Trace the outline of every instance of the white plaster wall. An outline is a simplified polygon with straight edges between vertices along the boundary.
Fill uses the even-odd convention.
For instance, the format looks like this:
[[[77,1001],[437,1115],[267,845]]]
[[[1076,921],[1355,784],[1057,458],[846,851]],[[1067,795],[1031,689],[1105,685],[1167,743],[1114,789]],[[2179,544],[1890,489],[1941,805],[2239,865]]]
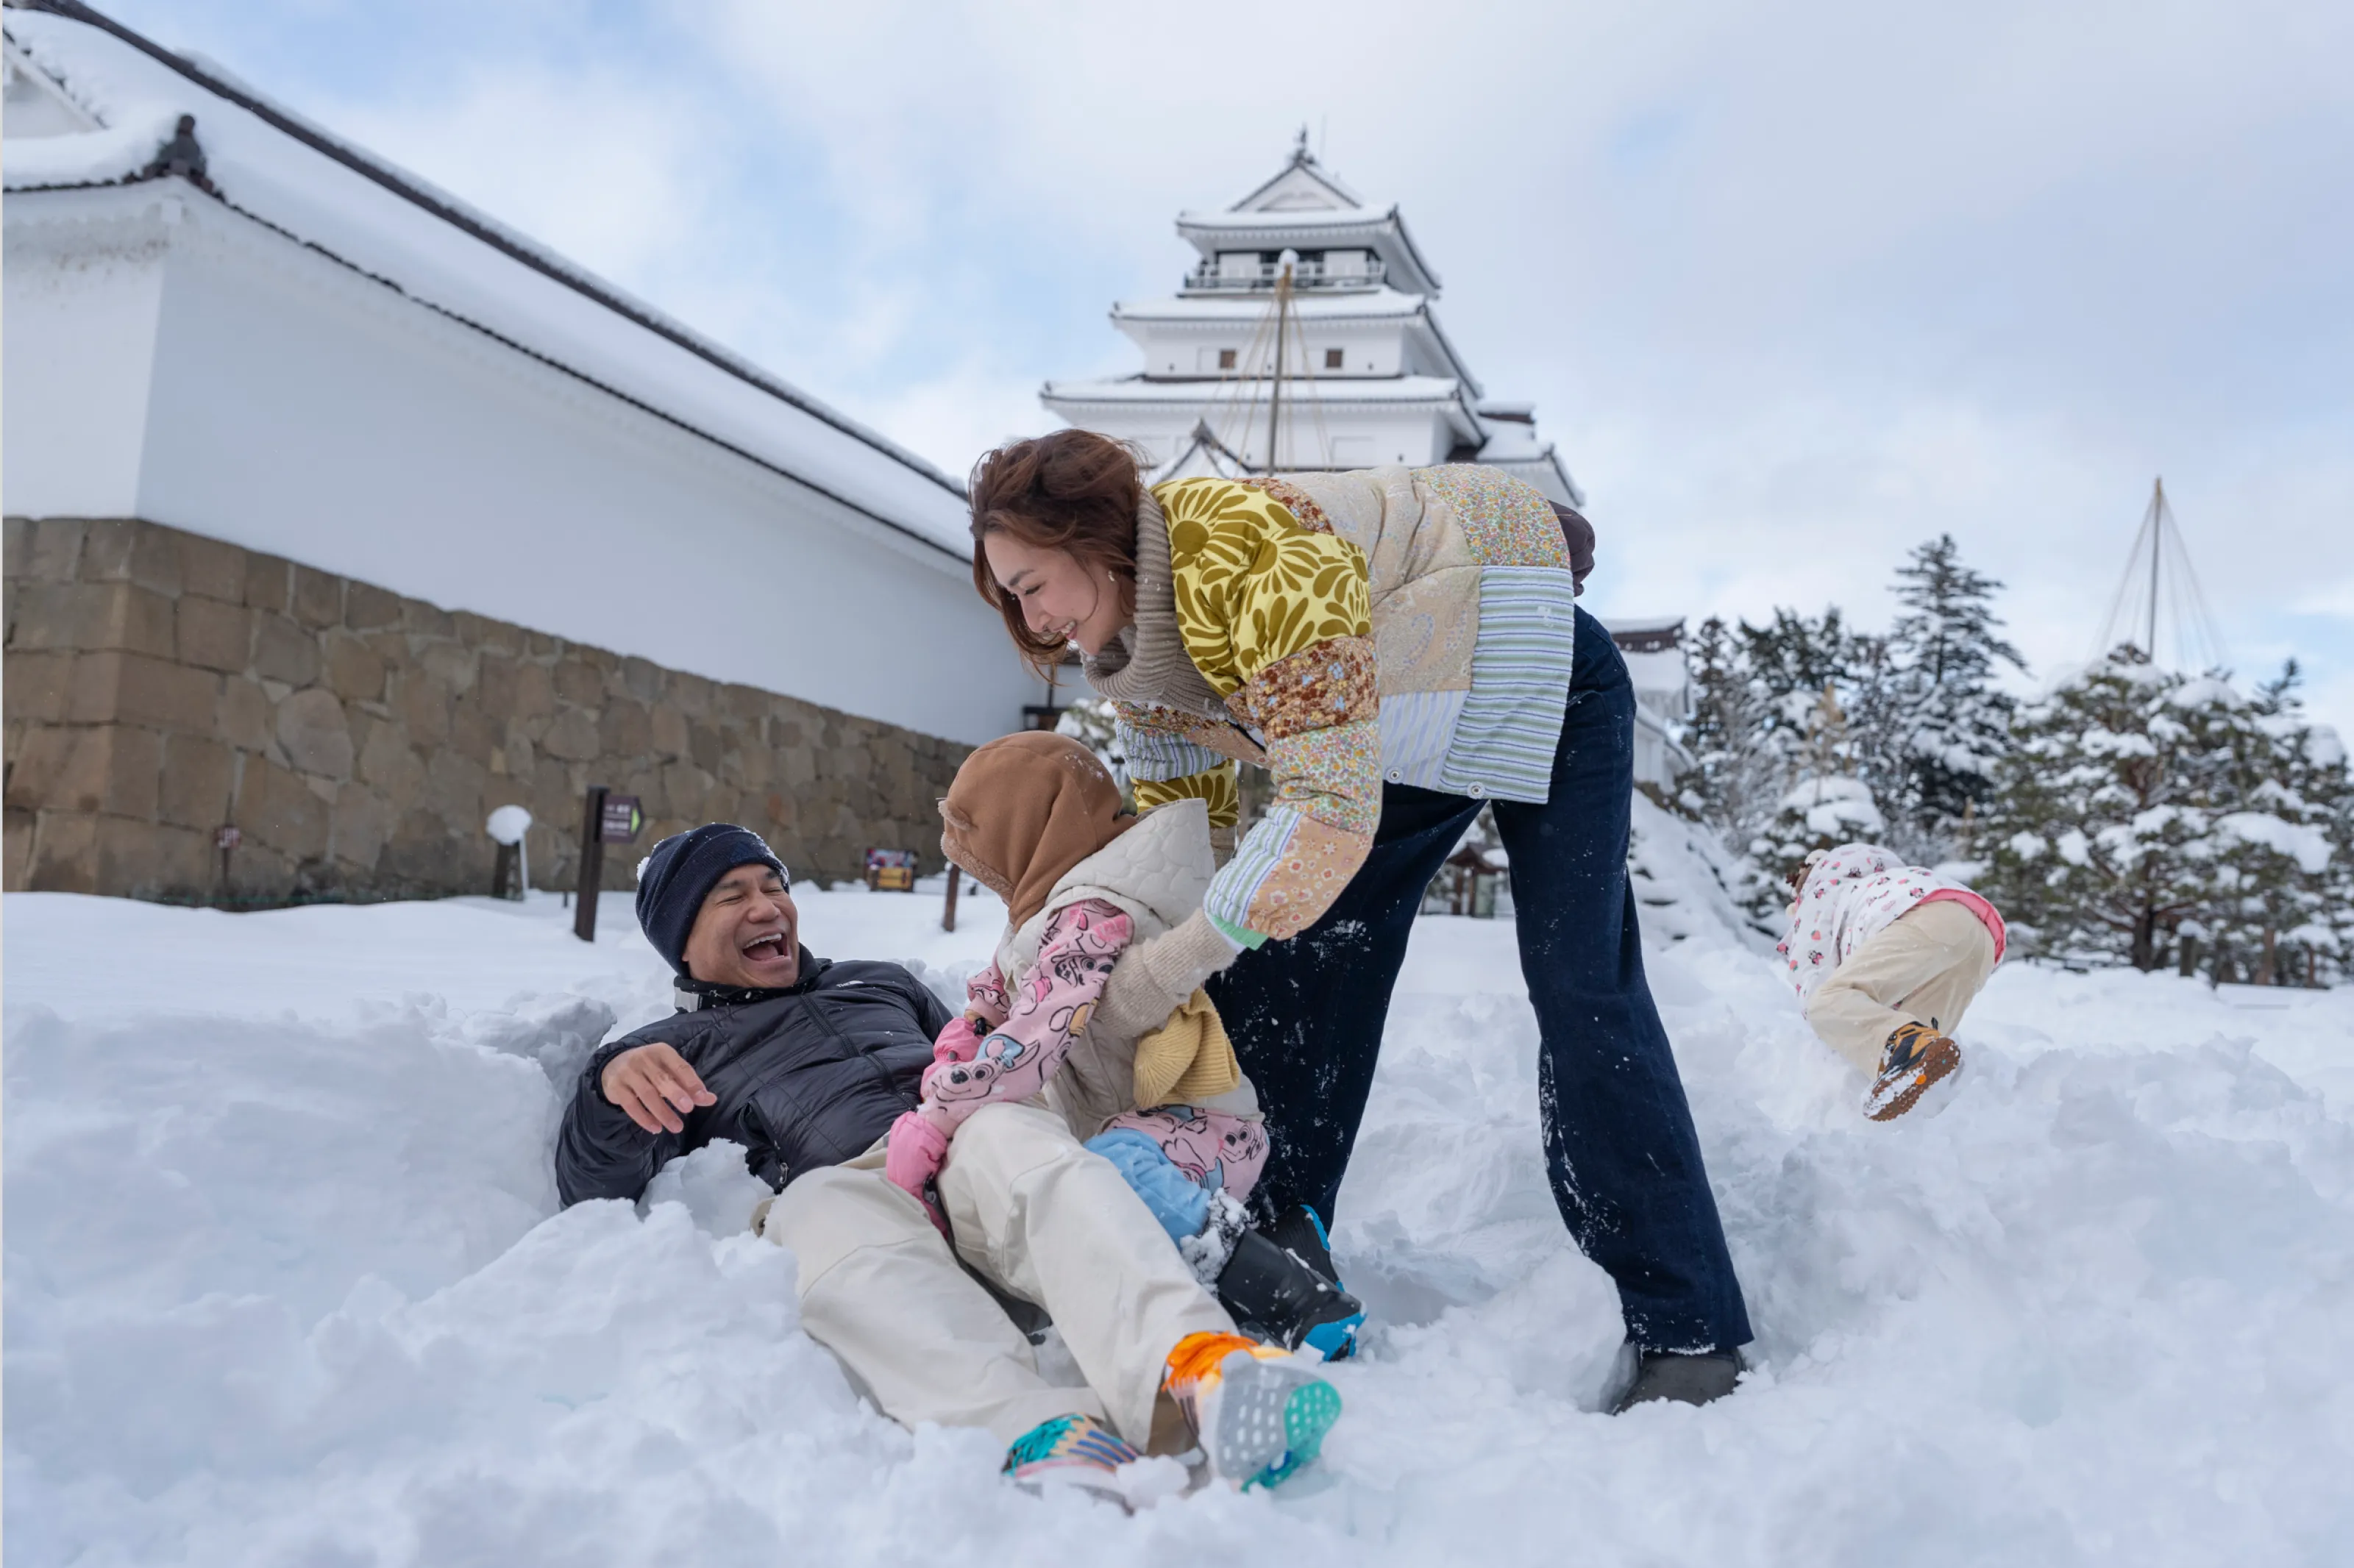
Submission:
[[[9,197],[0,287],[0,505],[10,514],[125,516],[134,514],[164,267],[161,234],[145,227],[94,226],[63,246],[53,230],[19,234],[15,222],[16,197]]]
[[[174,230],[157,303],[148,304],[154,348],[143,447],[116,435],[132,385],[116,352],[82,356],[87,341],[130,340],[133,298],[79,299],[76,318],[20,334],[16,255],[8,257],[6,510],[22,514],[133,514],[291,558],[434,602],[962,741],[979,742],[1019,727],[1019,706],[1040,693],[970,585],[968,567],[264,231],[219,215]],[[67,404],[112,419],[76,432],[86,414],[24,416]],[[18,468],[19,438],[37,453]]]

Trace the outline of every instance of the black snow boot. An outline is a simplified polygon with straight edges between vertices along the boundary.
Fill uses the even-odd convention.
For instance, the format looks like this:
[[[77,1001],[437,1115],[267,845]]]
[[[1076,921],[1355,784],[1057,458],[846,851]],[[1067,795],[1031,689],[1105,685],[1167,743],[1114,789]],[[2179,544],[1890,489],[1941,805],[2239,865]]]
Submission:
[[[1262,1229],[1269,1239],[1328,1279],[1339,1284],[1339,1276],[1332,1260],[1326,1229],[1313,1208],[1303,1202],[1296,1202]]]
[[[1609,1413],[1615,1416],[1641,1403],[1664,1400],[1701,1406],[1733,1393],[1744,1365],[1737,1351],[1693,1353],[1638,1349],[1628,1383],[1608,1404]]]
[[[1359,1301],[1294,1254],[1258,1232],[1246,1231],[1236,1239],[1231,1256],[1216,1280],[1216,1296],[1244,1333],[1290,1351],[1312,1349],[1328,1360],[1340,1360],[1353,1352],[1355,1333],[1364,1316]]]

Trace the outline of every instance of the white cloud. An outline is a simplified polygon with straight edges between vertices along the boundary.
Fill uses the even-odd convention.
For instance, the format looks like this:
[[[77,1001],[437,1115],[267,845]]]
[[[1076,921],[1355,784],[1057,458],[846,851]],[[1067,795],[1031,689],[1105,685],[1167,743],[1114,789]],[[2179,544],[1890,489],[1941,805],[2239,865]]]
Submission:
[[[2294,647],[2315,666],[2317,703],[2354,704],[2354,396],[2342,369],[2354,356],[2354,211],[2330,196],[2354,184],[2354,9],[2320,0],[2053,5],[2009,0],[1944,12],[1839,0],[1785,6],[1634,4],[1263,7],[1240,24],[1140,5],[1022,0],[984,7],[676,0],[617,35],[608,16],[549,1],[529,28],[441,27],[430,79],[389,79],[321,112],[961,471],[986,442],[1045,422],[1032,400],[1039,381],[1132,366],[1103,313],[1112,299],[1166,291],[1187,257],[1168,227],[1178,207],[1222,205],[1272,171],[1297,124],[1327,127],[1329,163],[1373,198],[1399,200],[1446,281],[1447,326],[1497,394],[1531,397],[1592,497],[1606,551],[1596,598],[1607,608],[1747,613],[1839,600],[1867,624],[1885,618],[1888,572],[1914,542],[1950,530],[1971,563],[2006,580],[2012,630],[2041,668],[2085,656],[2156,473],[2162,472],[2234,658],[2250,671]]]

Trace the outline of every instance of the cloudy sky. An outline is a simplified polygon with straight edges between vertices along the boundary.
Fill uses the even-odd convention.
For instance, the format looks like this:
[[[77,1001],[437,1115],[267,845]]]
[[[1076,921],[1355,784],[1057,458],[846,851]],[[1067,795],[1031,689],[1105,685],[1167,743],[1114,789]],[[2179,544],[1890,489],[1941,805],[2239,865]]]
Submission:
[[[1113,299],[1169,292],[1192,255],[1172,231],[1177,210],[1225,207],[1277,168],[1303,123],[1332,168],[1373,200],[1399,202],[1446,284],[1441,318],[1493,396],[1530,398],[1588,495],[1605,550],[1594,602],[1603,612],[1747,615],[1839,602],[1862,625],[1886,624],[1888,573],[1914,542],[1950,530],[1967,561],[2005,580],[2011,627],[2041,676],[2091,653],[2155,475],[2163,474],[2232,664],[2248,674],[2301,657],[2320,714],[2354,734],[2354,8],[2338,0],[1720,4],[1188,5],[1006,0],[985,6],[587,0],[100,0],[102,10],[234,72],[570,254],[960,472],[996,440],[1044,429],[1041,381],[1137,368],[1105,313]]]

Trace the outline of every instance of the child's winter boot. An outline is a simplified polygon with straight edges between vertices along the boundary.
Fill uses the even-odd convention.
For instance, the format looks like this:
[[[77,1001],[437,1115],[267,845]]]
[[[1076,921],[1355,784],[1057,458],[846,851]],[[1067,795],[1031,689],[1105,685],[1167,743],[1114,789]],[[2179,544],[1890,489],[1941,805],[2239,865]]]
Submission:
[[[1343,1299],[1351,1303],[1351,1312],[1321,1314],[1309,1325],[1301,1342],[1321,1353],[1326,1361],[1342,1360],[1353,1355],[1363,1319],[1362,1305],[1348,1293],[1333,1262],[1328,1234],[1319,1213],[1306,1202],[1296,1202],[1279,1215],[1265,1233],[1278,1246],[1330,1282]]]
[[[1115,1475],[1119,1467],[1139,1459],[1138,1452],[1103,1422],[1085,1414],[1067,1414],[1048,1419],[1016,1439],[1007,1451],[1002,1471],[1018,1485],[1035,1493],[1051,1487],[1069,1487],[1126,1504]]]
[[[1887,1121],[1907,1113],[1934,1086],[1956,1072],[1962,1063],[1958,1045],[1933,1027],[1911,1022],[1897,1026],[1886,1044],[1881,1068],[1867,1095],[1862,1109],[1872,1120]]]
[[[1247,1489],[1278,1486],[1318,1457],[1323,1437],[1341,1413],[1341,1396],[1305,1361],[1275,1346],[1258,1344],[1239,1335],[1199,1331],[1182,1339],[1168,1357],[1163,1385],[1190,1422],[1214,1473]]]
[[[1296,1351],[1307,1347],[1321,1360],[1339,1360],[1353,1351],[1355,1330],[1364,1319],[1362,1304],[1297,1255],[1257,1232],[1245,1232],[1236,1239],[1228,1260],[1216,1280],[1217,1298],[1245,1333]]]

